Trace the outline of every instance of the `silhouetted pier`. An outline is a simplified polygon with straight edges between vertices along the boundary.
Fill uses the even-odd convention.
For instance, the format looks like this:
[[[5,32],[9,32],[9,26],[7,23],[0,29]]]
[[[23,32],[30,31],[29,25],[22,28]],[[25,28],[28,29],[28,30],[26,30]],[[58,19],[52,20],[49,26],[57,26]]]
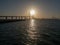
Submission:
[[[23,21],[31,18],[29,17],[31,16],[0,16],[0,22],[6,22],[17,21]]]

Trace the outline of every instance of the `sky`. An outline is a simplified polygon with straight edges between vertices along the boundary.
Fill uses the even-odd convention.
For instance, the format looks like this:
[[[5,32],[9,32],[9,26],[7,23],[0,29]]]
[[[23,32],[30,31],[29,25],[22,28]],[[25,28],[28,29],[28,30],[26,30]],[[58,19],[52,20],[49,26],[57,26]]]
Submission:
[[[53,17],[60,18],[60,0],[0,0],[0,16],[22,16],[26,15],[24,16],[29,15],[29,11],[30,9],[34,9],[36,12],[36,13],[35,17],[44,18],[52,18]]]

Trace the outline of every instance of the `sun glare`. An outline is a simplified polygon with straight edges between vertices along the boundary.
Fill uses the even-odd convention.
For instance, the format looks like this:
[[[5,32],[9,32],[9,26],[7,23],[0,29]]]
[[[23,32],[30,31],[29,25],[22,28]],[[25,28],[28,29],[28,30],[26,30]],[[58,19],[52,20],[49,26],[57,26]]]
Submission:
[[[30,10],[30,14],[31,16],[35,15],[35,10],[31,9],[33,10]]]

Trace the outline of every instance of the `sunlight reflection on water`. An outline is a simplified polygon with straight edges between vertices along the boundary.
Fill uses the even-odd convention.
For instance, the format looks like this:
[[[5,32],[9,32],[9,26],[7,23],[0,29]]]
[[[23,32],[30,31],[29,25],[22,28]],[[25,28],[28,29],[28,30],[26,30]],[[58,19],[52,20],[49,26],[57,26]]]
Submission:
[[[38,36],[38,32],[35,28],[34,30],[35,26],[35,20],[33,18],[30,22],[30,29],[28,30],[27,31],[28,35],[27,39],[28,37],[28,43],[25,45],[36,45],[39,35]],[[33,29],[31,29],[31,28],[32,28]]]
[[[31,21],[31,25],[29,26],[34,26],[34,21],[36,20],[32,19]]]

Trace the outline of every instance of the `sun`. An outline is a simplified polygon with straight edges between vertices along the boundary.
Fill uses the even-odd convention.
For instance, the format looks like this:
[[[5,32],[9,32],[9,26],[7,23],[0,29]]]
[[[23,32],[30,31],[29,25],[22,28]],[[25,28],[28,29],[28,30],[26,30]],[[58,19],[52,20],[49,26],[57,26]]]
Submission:
[[[30,14],[31,16],[35,15],[35,10],[33,9],[30,10]]]

